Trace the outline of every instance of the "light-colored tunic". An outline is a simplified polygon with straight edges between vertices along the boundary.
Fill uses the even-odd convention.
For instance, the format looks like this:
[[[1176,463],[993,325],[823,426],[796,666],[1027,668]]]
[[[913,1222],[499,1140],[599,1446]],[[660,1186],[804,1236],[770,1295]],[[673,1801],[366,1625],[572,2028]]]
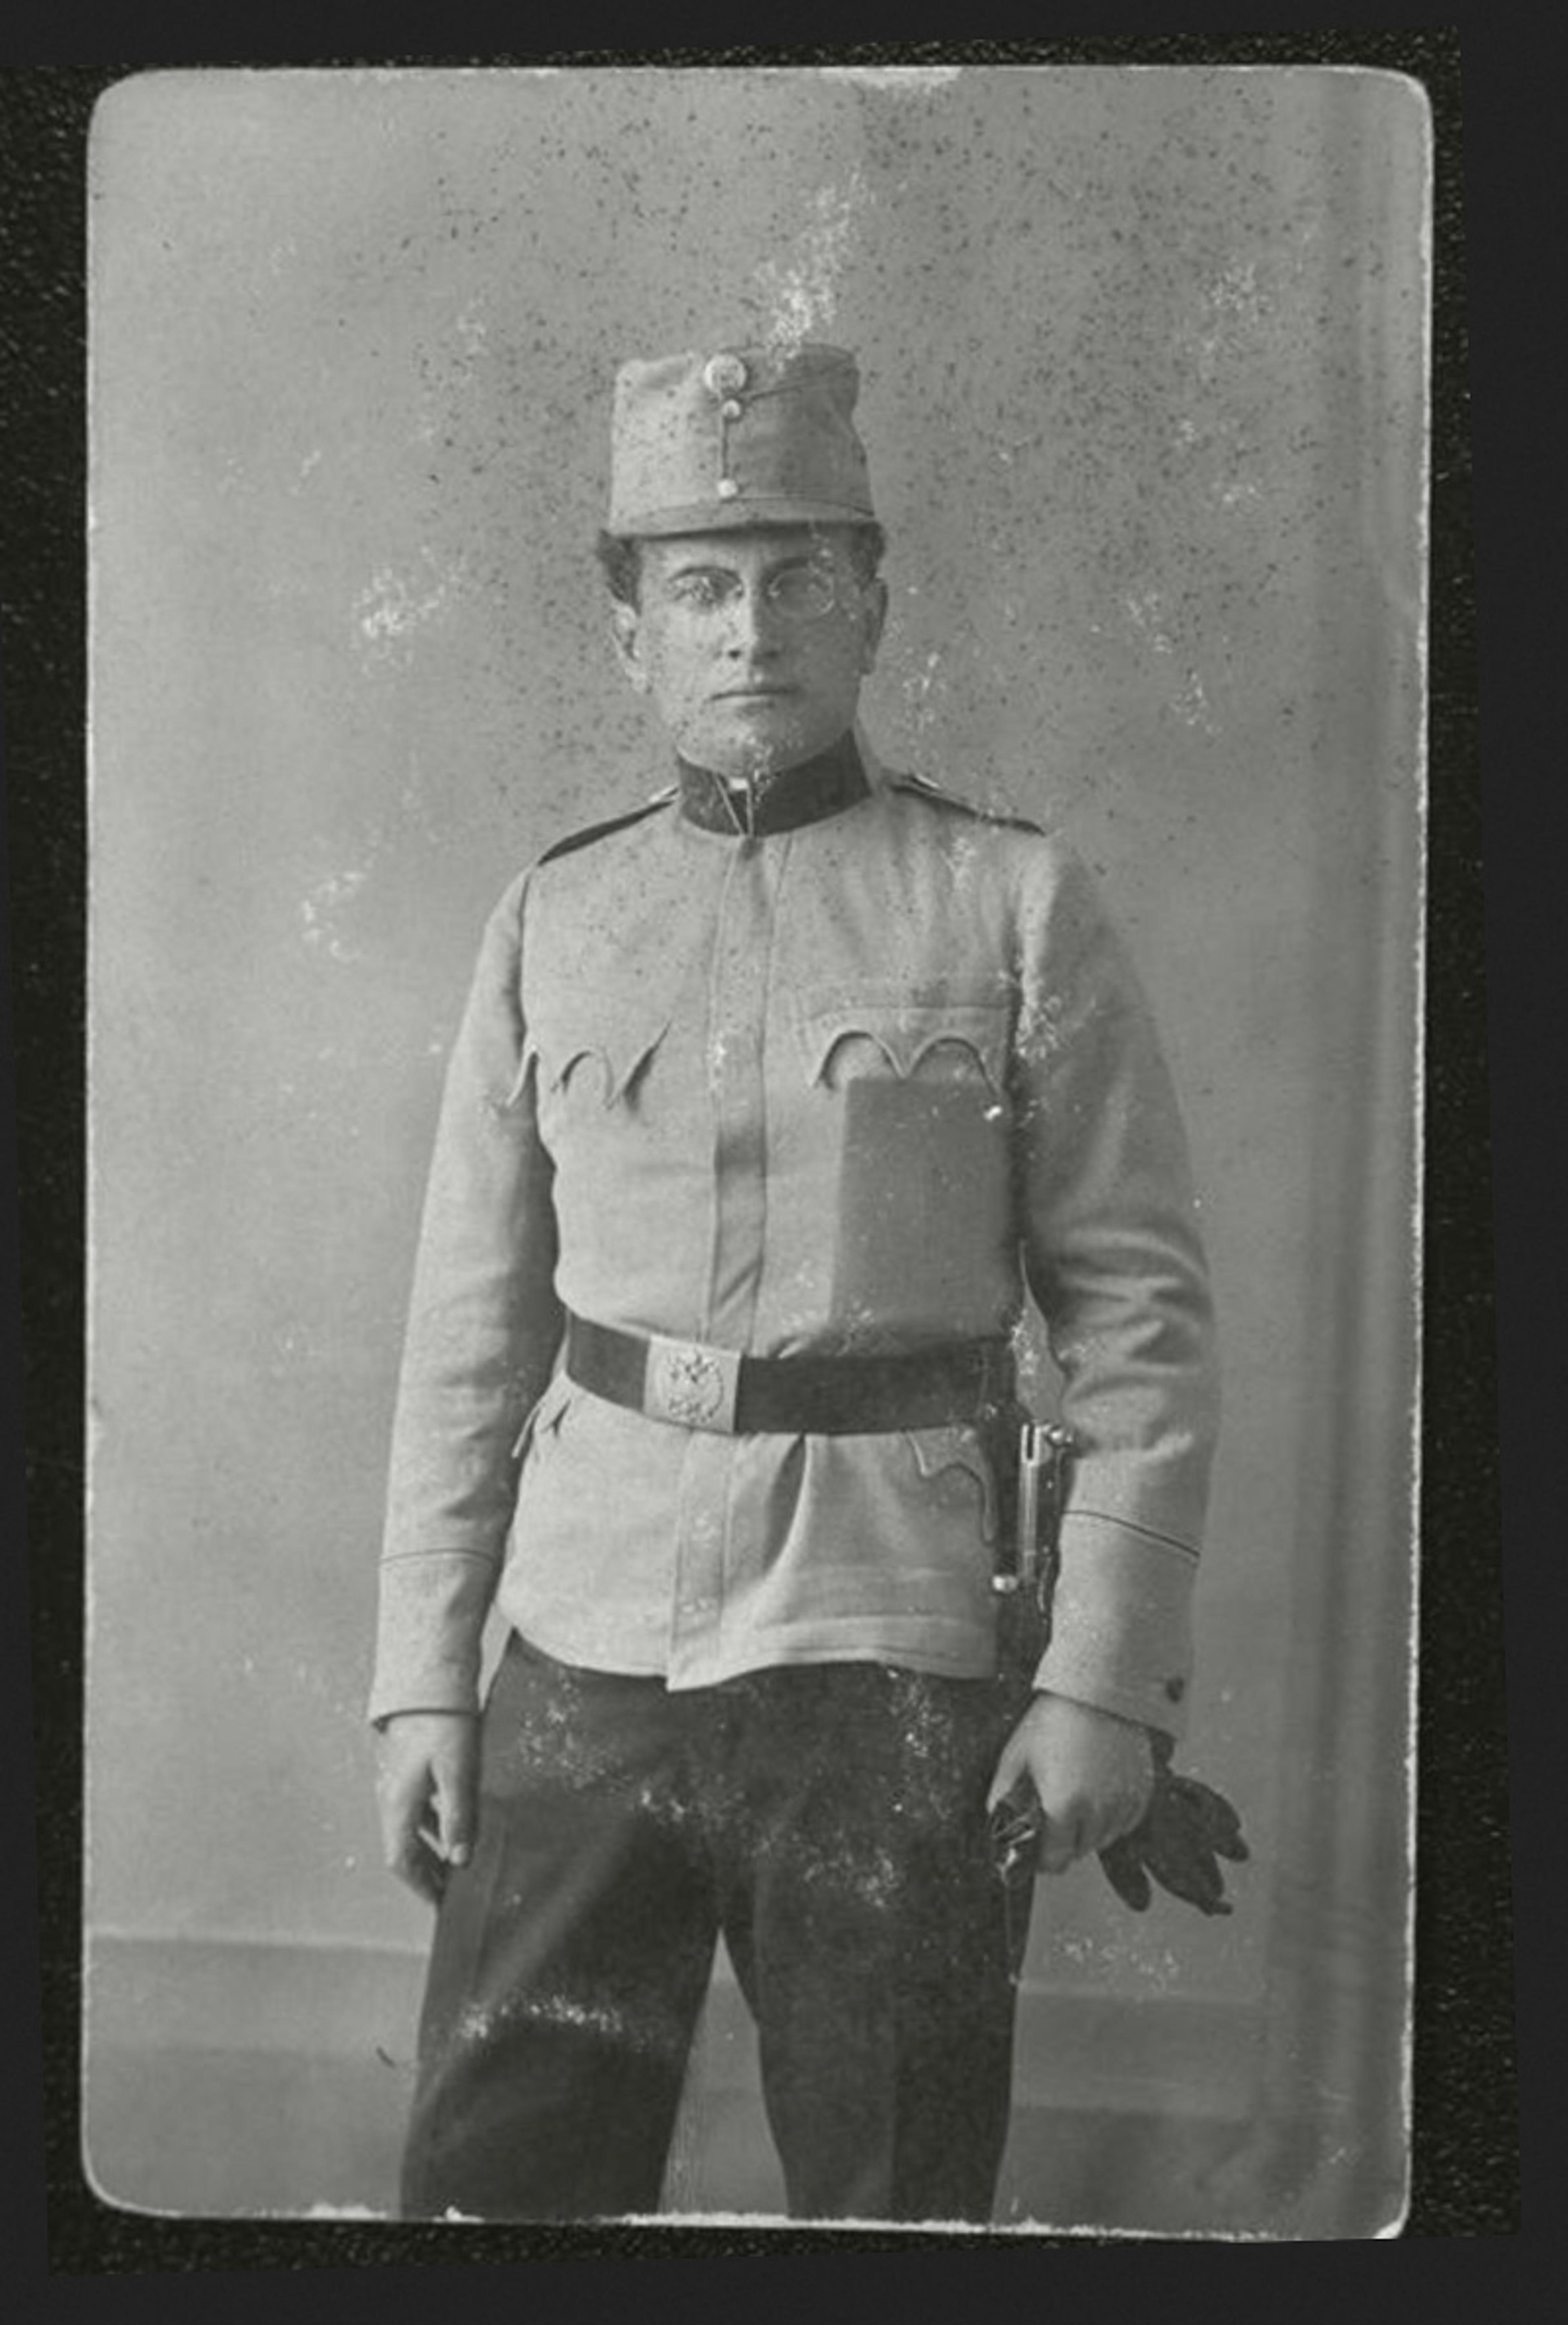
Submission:
[[[691,820],[678,797],[520,875],[492,914],[449,1069],[425,1210],[395,1424],[373,1711],[476,1709],[481,1632],[489,1607],[559,1660],[696,1687],[767,1665],[865,1658],[977,1678],[994,1662],[994,1495],[984,1452],[967,1425],[860,1436],[723,1435],[626,1411],[573,1384],[558,1367],[564,1308],[604,1324],[759,1355],[903,1350],[1014,1329],[1028,1288],[1044,1315],[1078,1453],[1062,1539],[1053,1636],[1036,1684],[1179,1734],[1190,1665],[1189,1612],[1218,1407],[1211,1315],[1182,1126],[1145,999],[1084,869],[1063,842],[886,775],[872,764],[813,820],[751,839]]]

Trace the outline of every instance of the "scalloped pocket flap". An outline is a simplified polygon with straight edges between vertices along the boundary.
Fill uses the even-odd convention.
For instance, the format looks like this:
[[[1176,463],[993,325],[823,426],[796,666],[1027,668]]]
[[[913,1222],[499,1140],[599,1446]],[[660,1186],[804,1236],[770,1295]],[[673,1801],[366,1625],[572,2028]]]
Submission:
[[[844,1064],[854,1045],[869,1043],[880,1053],[889,1073],[903,1080],[926,1075],[935,1079],[950,1080],[983,1077],[994,1094],[1001,1095],[1004,1080],[1009,1014],[1003,1003],[988,1001],[927,1003],[850,996],[802,1008],[798,1026],[807,1080],[814,1085],[835,1087],[835,1068]]]
[[[996,1488],[991,1465],[973,1429],[962,1423],[950,1426],[901,1432],[923,1479],[932,1481],[951,1471],[961,1470],[978,1484],[982,1501],[983,1538],[989,1542],[995,1540],[997,1519]]]
[[[553,1058],[544,1058],[550,1088],[558,1091],[596,1075],[602,1105],[607,1109],[633,1098],[640,1079],[669,1031],[668,1019],[650,1028],[633,1031],[623,1026],[585,1030],[568,1036]]]

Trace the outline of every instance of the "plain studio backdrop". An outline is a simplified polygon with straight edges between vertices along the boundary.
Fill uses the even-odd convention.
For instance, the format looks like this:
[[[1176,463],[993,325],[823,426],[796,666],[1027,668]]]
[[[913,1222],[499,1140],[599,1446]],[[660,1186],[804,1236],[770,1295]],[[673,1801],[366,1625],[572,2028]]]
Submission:
[[[1397,77],[1326,69],[937,69],[910,71],[176,72],[123,82],[99,106],[92,141],[92,1406],[87,2154],[97,2189],[123,2206],[206,2215],[391,2206],[428,1916],[380,1866],[366,1701],[386,1440],[423,1177],[443,1070],[484,914],[512,872],[568,830],[634,804],[669,779],[665,746],[613,670],[592,539],[606,502],[610,381],[620,358],[795,331],[856,348],[875,494],[890,533],[890,631],[863,713],[884,760],[1065,829],[1094,867],[1151,989],[1189,1123],[1223,1335],[1227,1412],[1198,1604],[1198,1679],[1185,1763],[1231,1794],[1254,1843],[1230,1920],[1121,1906],[1092,1863],[1043,1887],[1022,2001],[1017,2117],[998,2212],[1004,2222],[1327,2237],[1386,2234],[1405,2194],[1416,1311],[1415,1232],[1429,137],[1425,96]],[[722,1972],[695,2061],[668,2199],[687,2212],[778,2208],[744,2014]]]

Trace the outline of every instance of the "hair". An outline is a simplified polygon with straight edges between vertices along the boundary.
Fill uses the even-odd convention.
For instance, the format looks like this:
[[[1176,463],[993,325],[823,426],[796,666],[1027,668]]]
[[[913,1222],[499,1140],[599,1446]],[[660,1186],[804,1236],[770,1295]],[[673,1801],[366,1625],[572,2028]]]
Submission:
[[[595,554],[613,597],[619,602],[635,607],[639,601],[641,560],[641,537],[600,531],[595,542]],[[847,537],[848,554],[859,582],[867,587],[877,579],[887,544],[884,528],[873,520],[859,521],[846,520],[842,528]]]

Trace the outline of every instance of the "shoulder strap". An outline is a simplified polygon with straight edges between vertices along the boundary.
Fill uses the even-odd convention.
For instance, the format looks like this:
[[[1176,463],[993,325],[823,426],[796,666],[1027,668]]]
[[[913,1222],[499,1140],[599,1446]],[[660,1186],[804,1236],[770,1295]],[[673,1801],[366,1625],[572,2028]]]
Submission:
[[[934,806],[964,815],[989,824],[1044,836],[1044,828],[1032,820],[1001,811],[975,804],[946,792],[923,776],[909,773],[889,777],[890,788],[920,799]]]
[[[549,847],[537,860],[542,865],[558,859],[617,831],[630,827],[669,805],[677,796],[677,788],[671,785],[638,808],[567,835]]]

